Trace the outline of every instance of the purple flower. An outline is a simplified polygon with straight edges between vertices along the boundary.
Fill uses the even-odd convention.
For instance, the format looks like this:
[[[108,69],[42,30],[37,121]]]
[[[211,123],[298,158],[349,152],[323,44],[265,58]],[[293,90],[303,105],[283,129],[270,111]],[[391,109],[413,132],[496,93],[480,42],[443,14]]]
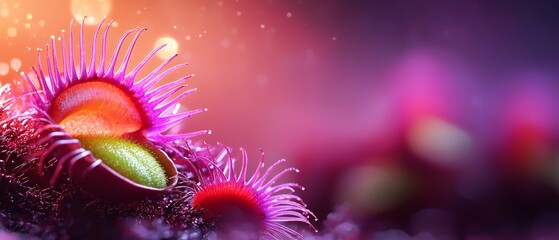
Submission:
[[[100,57],[97,59],[98,44],[97,39],[104,21],[99,24],[94,35],[89,64],[86,60],[86,52],[83,22],[80,31],[78,54],[74,52],[73,20],[69,32],[69,45],[65,45],[66,39],[62,30],[62,39],[61,55],[58,55],[55,37],[51,37],[51,45],[46,47],[46,65],[42,64],[41,51],[39,51],[39,69],[34,69],[40,86],[35,86],[29,77],[24,75],[28,81],[28,93],[25,97],[29,110],[16,116],[37,122],[37,145],[44,146],[46,150],[38,160],[38,175],[43,176],[49,158],[56,158],[56,163],[50,173],[50,185],[55,182],[61,171],[65,171],[68,176],[81,184],[84,189],[100,198],[116,201],[129,201],[155,194],[175,185],[177,181],[177,172],[174,164],[160,146],[174,140],[188,138],[206,133],[208,131],[174,134],[163,134],[168,130],[192,115],[205,110],[201,109],[174,114],[171,109],[183,98],[197,89],[182,91],[185,87],[184,81],[188,79],[189,75],[155,88],[156,84],[171,73],[185,66],[185,63],[166,68],[177,55],[171,57],[140,80],[136,80],[138,74],[157,51],[161,50],[165,45],[155,48],[136,66],[127,73],[130,56],[139,37],[146,29],[137,27],[125,33],[120,40],[112,56],[106,53],[108,32],[112,22],[106,25],[102,36]],[[118,69],[116,69],[118,56],[126,38],[136,32]],[[79,55],[79,69],[74,61],[74,55]],[[171,98],[178,91],[178,96]]]
[[[240,171],[235,170],[233,158],[227,148],[214,158],[197,157],[196,166],[199,183],[192,188],[194,192],[192,204],[195,208],[206,210],[203,217],[207,219],[215,219],[218,225],[218,230],[227,237],[244,238],[284,239],[303,238],[298,232],[283,225],[282,222],[302,222],[312,227],[307,218],[311,216],[316,218],[313,213],[308,210],[301,198],[293,194],[296,188],[301,188],[298,184],[289,182],[275,185],[276,181],[289,172],[299,172],[294,168],[287,168],[274,175],[273,172],[283,160],[279,160],[267,169],[264,169],[264,153],[261,158],[257,168],[252,176],[247,176],[248,157],[245,150],[241,148],[242,158]]]

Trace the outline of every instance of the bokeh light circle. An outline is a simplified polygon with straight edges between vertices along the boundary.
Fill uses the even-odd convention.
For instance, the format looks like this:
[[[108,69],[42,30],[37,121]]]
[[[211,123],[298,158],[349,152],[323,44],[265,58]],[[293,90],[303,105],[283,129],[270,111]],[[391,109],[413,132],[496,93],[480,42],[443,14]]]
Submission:
[[[11,28],[8,28],[7,33],[8,37],[15,37],[17,34],[17,29],[13,27],[9,27]]]
[[[21,68],[22,62],[19,58],[14,58],[10,61],[10,65],[12,69],[13,70],[17,72]]]
[[[157,56],[162,59],[167,59],[171,57],[176,54],[177,54],[178,50],[178,43],[174,38],[168,37],[162,37],[158,39],[157,39],[155,43],[156,47],[166,43],[168,45],[165,47],[157,52]]]
[[[71,11],[73,16],[76,20],[81,22],[86,15],[87,17],[84,24],[88,25],[95,25],[99,23],[102,19],[110,13],[112,6],[112,0],[71,0]]]
[[[0,76],[4,76],[8,74],[9,72],[9,65],[7,63],[3,62],[1,62],[0,65]]]
[[[6,8],[2,8],[0,11],[0,16],[4,17],[8,17],[10,13],[8,9]]]

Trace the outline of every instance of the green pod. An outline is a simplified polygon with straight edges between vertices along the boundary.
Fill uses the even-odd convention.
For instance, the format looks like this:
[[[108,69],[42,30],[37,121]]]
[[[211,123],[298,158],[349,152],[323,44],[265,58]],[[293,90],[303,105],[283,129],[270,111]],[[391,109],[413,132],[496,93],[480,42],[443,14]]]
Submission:
[[[78,137],[83,147],[91,151],[96,158],[101,160],[106,165],[125,177],[138,184],[155,188],[165,188],[167,183],[167,178],[164,170],[159,162],[163,160],[158,160],[151,150],[140,144],[128,139],[109,136],[89,136],[87,137]]]

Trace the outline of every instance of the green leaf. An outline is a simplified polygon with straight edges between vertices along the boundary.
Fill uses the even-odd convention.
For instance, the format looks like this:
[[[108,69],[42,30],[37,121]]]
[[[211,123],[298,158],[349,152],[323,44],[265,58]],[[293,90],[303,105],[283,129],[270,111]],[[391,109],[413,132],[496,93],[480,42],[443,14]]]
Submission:
[[[89,136],[77,138],[81,141],[84,148],[92,152],[95,157],[102,160],[102,162],[123,176],[139,184],[156,188],[162,188],[166,187],[167,179],[164,170],[161,166],[158,161],[150,151],[149,148],[143,146],[130,140],[123,138],[108,136]]]

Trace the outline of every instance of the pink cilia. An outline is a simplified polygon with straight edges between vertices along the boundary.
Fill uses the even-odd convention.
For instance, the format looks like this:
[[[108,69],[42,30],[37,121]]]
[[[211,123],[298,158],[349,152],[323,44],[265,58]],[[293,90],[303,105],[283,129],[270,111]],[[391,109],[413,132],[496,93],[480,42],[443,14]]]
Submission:
[[[46,151],[40,158],[38,164],[38,174],[43,175],[48,159],[56,159],[56,164],[49,181],[53,185],[59,174],[65,169],[67,175],[82,186],[87,191],[103,199],[119,201],[133,200],[158,193],[177,184],[177,171],[173,161],[158,147],[174,140],[188,138],[207,133],[207,131],[173,134],[164,134],[168,130],[194,114],[206,111],[202,109],[173,114],[172,108],[182,99],[197,89],[185,90],[184,82],[192,76],[186,76],[157,87],[153,87],[171,73],[188,64],[184,63],[167,67],[177,55],[172,56],[142,78],[137,81],[138,74],[148,62],[165,44],[155,48],[137,65],[128,72],[130,58],[137,40],[147,28],[137,28],[127,31],[121,38],[111,56],[106,53],[108,34],[112,21],[104,27],[98,60],[98,38],[105,19],[96,28],[92,45],[89,65],[86,60],[86,49],[84,41],[84,24],[80,25],[79,52],[74,52],[73,20],[69,32],[69,45],[65,45],[66,39],[62,30],[62,40],[61,55],[58,54],[55,38],[51,36],[51,45],[46,47],[46,66],[42,62],[40,49],[38,52],[39,66],[33,69],[37,76],[39,86],[34,85],[29,76],[23,75],[28,80],[31,97],[27,98],[34,109],[16,117],[28,118],[41,123],[37,131],[39,138],[35,144],[45,147]],[[118,159],[122,154],[123,148],[128,151],[125,155],[140,153],[154,159],[155,164],[142,166],[144,157],[135,157],[139,162],[135,168],[121,165],[128,163],[129,158]],[[149,185],[132,178],[139,174],[145,174],[136,178],[149,182],[151,174],[162,176],[164,185]],[[125,41],[133,33],[135,33],[120,65],[116,70],[117,60]],[[75,54],[79,54],[79,68],[77,68],[74,59]],[[159,172],[151,173],[153,166],[160,166]],[[95,154],[104,154],[105,159],[96,159]],[[119,162],[109,164],[113,155]],[[85,142],[92,148],[84,147]]]
[[[275,185],[276,181],[289,172],[299,172],[297,168],[286,168],[275,174],[271,173],[286,160],[279,160],[266,169],[264,165],[264,154],[262,153],[259,164],[252,176],[247,175],[248,156],[245,150],[241,148],[242,158],[240,170],[236,171],[234,161],[228,149],[226,147],[216,158],[198,157],[194,164],[199,183],[193,187],[194,193],[192,203],[194,207],[206,210],[204,217],[208,219],[214,219],[217,223],[218,230],[226,235],[223,237],[270,239],[303,239],[302,235],[296,231],[282,224],[286,222],[301,222],[312,227],[308,219],[310,217],[316,218],[312,212],[307,209],[305,204],[301,198],[293,194],[296,188],[303,189],[299,184],[289,182]],[[231,232],[244,231],[242,236],[232,236]]]

